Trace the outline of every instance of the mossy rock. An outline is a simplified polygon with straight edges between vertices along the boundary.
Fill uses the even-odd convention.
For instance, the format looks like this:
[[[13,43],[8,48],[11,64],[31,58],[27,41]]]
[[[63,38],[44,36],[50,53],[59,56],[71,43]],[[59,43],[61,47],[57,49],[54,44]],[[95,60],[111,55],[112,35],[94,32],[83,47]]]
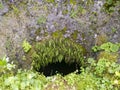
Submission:
[[[81,65],[82,64],[84,63],[84,56],[86,51],[84,47],[77,43],[69,39],[63,38],[49,38],[49,39],[41,41],[42,42],[37,42],[34,46],[34,50],[36,51],[32,54],[33,64],[33,69],[38,70],[42,67],[43,67],[49,64],[50,63],[62,62],[64,59],[65,63],[70,63],[68,64],[75,62],[76,62]]]

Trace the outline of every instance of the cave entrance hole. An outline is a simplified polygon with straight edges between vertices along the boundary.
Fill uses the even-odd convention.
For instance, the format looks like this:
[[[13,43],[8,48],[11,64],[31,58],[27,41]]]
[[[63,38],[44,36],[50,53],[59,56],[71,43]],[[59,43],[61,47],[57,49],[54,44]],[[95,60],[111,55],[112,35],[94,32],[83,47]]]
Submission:
[[[61,61],[63,62],[49,63],[49,64],[45,66],[40,68],[38,72],[43,73],[43,75],[47,76],[51,76],[57,74],[58,73],[62,75],[63,76],[64,76],[73,72],[75,72],[79,74],[80,72],[80,65],[76,63],[78,62],[68,63],[64,62],[66,61]]]

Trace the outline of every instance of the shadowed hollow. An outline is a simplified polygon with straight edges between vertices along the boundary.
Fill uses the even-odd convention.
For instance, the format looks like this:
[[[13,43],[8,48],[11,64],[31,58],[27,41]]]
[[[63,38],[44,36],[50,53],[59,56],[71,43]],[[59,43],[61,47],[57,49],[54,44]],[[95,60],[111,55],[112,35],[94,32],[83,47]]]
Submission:
[[[66,63],[64,62],[66,61],[61,61],[63,62],[58,62],[49,64],[44,67],[41,67],[39,70],[39,72],[43,73],[45,76],[50,76],[54,75],[58,73],[62,75],[63,75],[63,76],[76,71],[76,70],[80,71],[80,67],[76,62],[70,63],[72,64]],[[77,73],[79,73],[78,71]]]

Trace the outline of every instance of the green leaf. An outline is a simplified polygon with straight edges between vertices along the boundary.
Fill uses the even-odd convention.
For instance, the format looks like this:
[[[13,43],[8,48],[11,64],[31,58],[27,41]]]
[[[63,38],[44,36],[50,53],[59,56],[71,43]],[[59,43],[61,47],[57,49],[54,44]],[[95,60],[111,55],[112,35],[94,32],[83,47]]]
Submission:
[[[6,61],[0,60],[0,66],[4,66],[8,63]]]
[[[109,52],[110,52],[110,46],[113,44],[110,42],[109,42],[102,44],[100,47],[101,49],[106,51]]]
[[[25,40],[24,39],[22,46],[23,48],[26,53],[30,50],[32,46]]]
[[[100,50],[100,47],[95,45],[96,46],[92,47],[92,49],[95,53],[96,52]]]
[[[57,49],[56,53],[56,57],[59,53],[59,52]]]
[[[59,55],[58,58],[60,63],[62,61],[63,57],[63,55]]]
[[[119,46],[115,44],[113,44],[110,46],[110,50],[113,52],[117,52],[119,50]]]

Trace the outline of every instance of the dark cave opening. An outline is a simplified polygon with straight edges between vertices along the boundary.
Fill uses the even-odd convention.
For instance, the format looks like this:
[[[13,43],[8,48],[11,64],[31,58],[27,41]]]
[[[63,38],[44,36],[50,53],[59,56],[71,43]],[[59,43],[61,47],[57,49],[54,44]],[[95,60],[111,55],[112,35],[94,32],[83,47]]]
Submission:
[[[80,65],[75,62],[73,63],[65,63],[65,61],[61,61],[63,62],[59,62],[48,64],[47,66],[43,67],[42,66],[39,70],[40,73],[44,73],[42,74],[46,76],[51,76],[57,74],[58,73],[62,75],[63,76],[64,76],[73,72],[80,73]]]

